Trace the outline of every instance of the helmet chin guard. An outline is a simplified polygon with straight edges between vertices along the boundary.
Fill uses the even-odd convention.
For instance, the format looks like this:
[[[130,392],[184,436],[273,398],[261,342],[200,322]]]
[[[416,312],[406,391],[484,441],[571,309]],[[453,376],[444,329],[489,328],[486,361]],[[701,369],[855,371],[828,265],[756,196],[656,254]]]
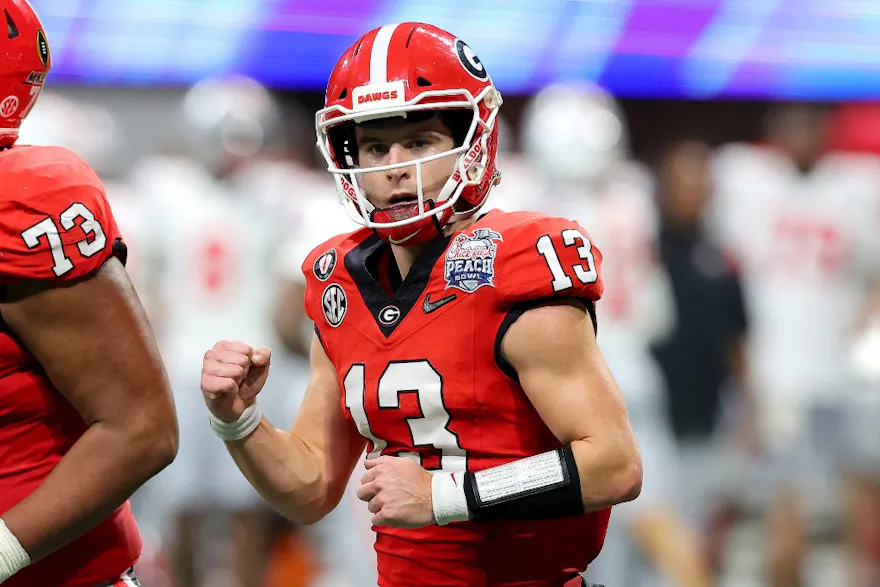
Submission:
[[[448,209],[441,214],[429,214],[437,206],[433,200],[425,200],[420,211],[418,202],[413,202],[384,209],[375,209],[370,216],[370,220],[376,227],[402,220],[417,219],[406,224],[390,228],[374,228],[374,232],[383,240],[393,245],[400,246],[417,246],[425,244],[441,236],[445,227],[452,216],[452,210]]]

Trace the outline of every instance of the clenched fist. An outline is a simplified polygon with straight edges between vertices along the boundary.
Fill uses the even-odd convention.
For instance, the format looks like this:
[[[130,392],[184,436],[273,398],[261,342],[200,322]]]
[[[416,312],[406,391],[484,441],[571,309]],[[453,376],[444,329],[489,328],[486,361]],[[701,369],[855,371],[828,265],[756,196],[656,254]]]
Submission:
[[[260,347],[255,350],[245,343],[236,341],[221,341],[205,354],[201,379],[201,389],[208,408],[219,419],[228,422],[232,422],[240,418],[244,410],[253,403],[266,381],[270,367],[271,351],[266,347]]]
[[[368,471],[362,478],[360,487],[357,491],[357,496],[360,500],[368,503],[368,509],[372,515],[372,523],[377,526],[388,526],[396,528],[418,528],[436,523],[434,517],[431,485],[432,481],[431,474],[408,457],[382,456],[377,458],[367,459],[364,464]]]

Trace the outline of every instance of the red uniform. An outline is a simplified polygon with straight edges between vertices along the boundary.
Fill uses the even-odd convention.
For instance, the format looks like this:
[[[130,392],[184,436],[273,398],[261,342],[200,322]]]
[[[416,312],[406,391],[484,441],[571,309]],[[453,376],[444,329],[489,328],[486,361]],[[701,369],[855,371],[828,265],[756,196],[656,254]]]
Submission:
[[[501,338],[516,318],[537,301],[556,296],[583,299],[591,309],[601,295],[600,253],[592,248],[585,231],[577,223],[530,213],[495,212],[487,214],[467,229],[429,244],[395,294],[391,295],[390,248],[367,229],[334,238],[313,251],[303,266],[307,279],[306,308],[339,375],[342,408],[368,440],[371,454],[409,456],[429,470],[477,471],[561,447],[537,413],[500,353]],[[375,528],[380,586],[558,586],[573,578],[597,556],[604,541],[610,509],[558,520],[462,523],[413,529]]]
[[[0,297],[6,285],[23,280],[69,281],[89,275],[115,254],[124,250],[100,180],[82,159],[62,148],[23,146],[0,152]],[[81,417],[54,387],[38,363],[0,319],[0,517],[38,487],[87,428]],[[136,562],[141,550],[141,537],[127,502],[86,534],[42,560],[22,570],[4,583],[4,587],[92,587],[117,580]]]

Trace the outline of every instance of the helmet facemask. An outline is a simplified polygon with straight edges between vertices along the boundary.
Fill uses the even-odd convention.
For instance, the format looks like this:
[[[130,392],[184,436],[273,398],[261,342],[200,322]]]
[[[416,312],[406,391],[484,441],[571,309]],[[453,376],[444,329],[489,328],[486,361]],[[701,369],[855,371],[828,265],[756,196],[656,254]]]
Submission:
[[[490,149],[489,141],[494,139],[493,131],[501,95],[490,85],[475,98],[467,90],[445,90],[424,92],[410,101],[384,107],[354,112],[337,105],[320,111],[316,117],[318,139],[317,144],[337,185],[340,201],[354,222],[373,229],[392,243],[412,245],[422,243],[441,232],[447,224],[473,215],[485,200],[484,196],[469,203],[465,190],[474,191],[482,183],[494,145]],[[371,121],[391,119],[422,120],[437,111],[452,131],[454,142],[453,148],[442,152],[400,163],[374,167],[358,167],[354,124],[369,125]],[[360,178],[363,174],[384,172],[414,167],[417,200],[413,206],[397,209],[377,210],[367,197]],[[455,155],[454,168],[437,196],[431,200],[426,196],[422,167],[427,163]]]

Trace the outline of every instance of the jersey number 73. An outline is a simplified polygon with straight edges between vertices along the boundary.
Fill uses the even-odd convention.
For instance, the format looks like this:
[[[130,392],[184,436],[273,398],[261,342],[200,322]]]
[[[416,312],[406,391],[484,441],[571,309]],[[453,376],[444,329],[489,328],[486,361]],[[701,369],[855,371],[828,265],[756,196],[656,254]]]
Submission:
[[[77,202],[69,206],[59,217],[61,229],[66,232],[74,228],[77,224],[77,219],[82,219],[80,225],[87,237],[76,244],[81,256],[88,258],[103,250],[106,245],[106,238],[103,228],[94,215],[84,204]],[[52,269],[56,277],[61,277],[73,269],[74,265],[70,258],[65,255],[62,236],[58,226],[51,217],[47,217],[21,233],[22,238],[29,249],[34,249],[39,246],[44,236],[51,251],[53,262]]]

